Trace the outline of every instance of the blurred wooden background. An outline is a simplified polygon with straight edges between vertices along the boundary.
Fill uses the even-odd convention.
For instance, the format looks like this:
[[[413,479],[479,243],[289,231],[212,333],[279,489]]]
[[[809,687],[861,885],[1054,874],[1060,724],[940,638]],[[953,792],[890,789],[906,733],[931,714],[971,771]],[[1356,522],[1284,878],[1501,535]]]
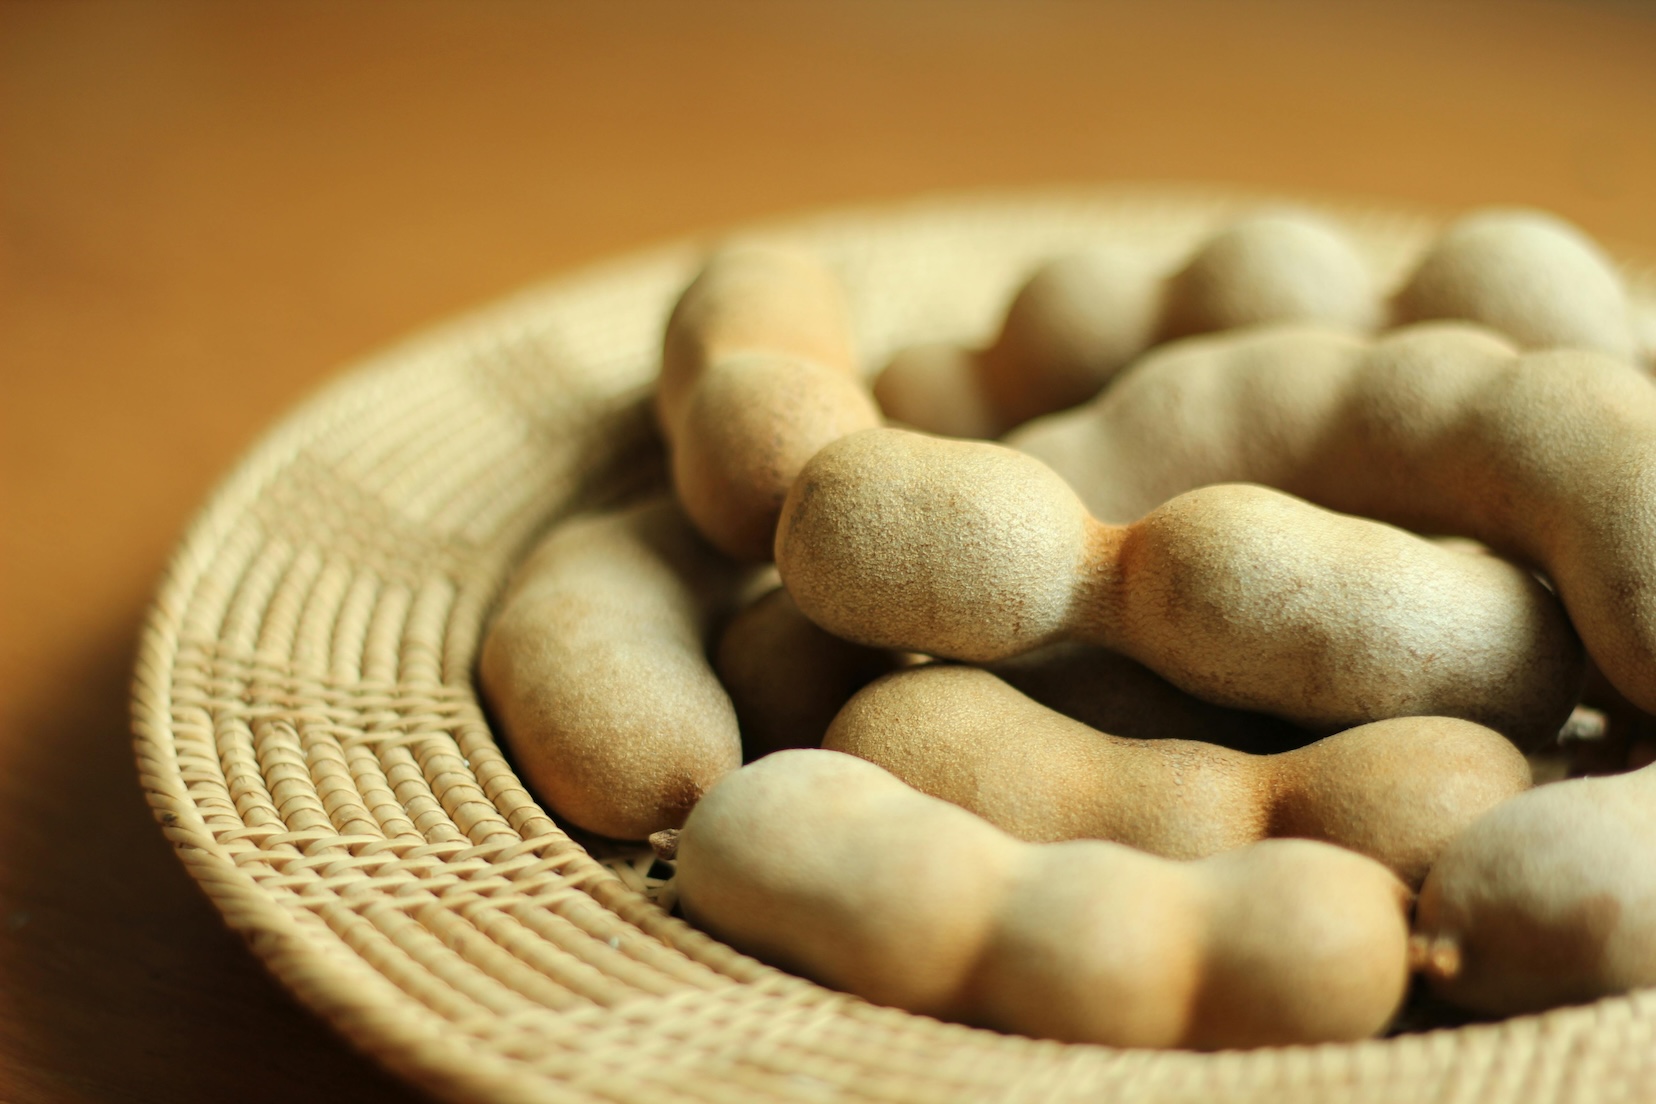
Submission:
[[[418,326],[560,269],[658,239],[791,210],[928,192],[1058,182],[1179,180],[1451,208],[1494,202],[1549,206],[1612,244],[1656,259],[1656,5],[1632,3],[881,2],[799,3],[0,3],[0,595],[0,1101],[413,1100],[273,986],[185,876],[142,806],[128,749],[125,696],[136,628],[169,549],[217,477],[270,422],[343,363]]]

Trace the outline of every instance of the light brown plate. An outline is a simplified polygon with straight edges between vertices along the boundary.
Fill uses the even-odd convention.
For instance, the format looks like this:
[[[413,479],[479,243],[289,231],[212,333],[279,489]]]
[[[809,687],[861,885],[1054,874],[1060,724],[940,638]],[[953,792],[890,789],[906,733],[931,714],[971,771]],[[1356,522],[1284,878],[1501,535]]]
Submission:
[[[431,332],[358,367],[276,428],[219,488],[178,550],[149,619],[134,684],[135,751],[151,807],[190,871],[281,981],[361,1048],[442,1097],[486,1101],[1042,1101],[1656,1100],[1656,990],[1532,1017],[1354,1045],[1203,1055],[1036,1043],[882,1009],[774,971],[703,936],[661,910],[642,853],[596,855],[560,830],[526,791],[495,741],[471,685],[479,632],[510,567],[536,535],[568,513],[660,477],[645,408],[665,312],[699,257],[688,244],[588,269]],[[907,340],[983,337],[1013,285],[1041,257],[1091,241],[1124,242],[1170,263],[1217,223],[1260,204],[1257,198],[1152,189],[981,196],[830,215],[772,227],[820,251],[846,279],[869,364]],[[1433,232],[1430,220],[1391,212],[1326,209],[1348,226],[1388,286]],[[1632,272],[1647,323],[1656,316],[1656,282]]]

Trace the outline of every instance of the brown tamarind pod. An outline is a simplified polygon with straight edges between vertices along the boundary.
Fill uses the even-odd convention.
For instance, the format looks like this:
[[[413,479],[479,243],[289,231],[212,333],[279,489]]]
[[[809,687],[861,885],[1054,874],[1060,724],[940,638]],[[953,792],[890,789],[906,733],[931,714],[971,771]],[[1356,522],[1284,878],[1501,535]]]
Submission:
[[[715,255],[682,296],[668,322],[657,399],[657,415],[669,445],[673,483],[688,515],[709,541],[730,556],[757,561],[769,558],[779,504],[800,467],[821,446],[845,433],[881,424],[879,412],[858,374],[843,295],[831,273],[810,256],[776,248],[750,246]]]
[[[1592,350],[1630,360],[1637,352],[1632,310],[1626,291],[1612,263],[1592,240],[1564,220],[1540,211],[1496,209],[1476,212],[1453,223],[1430,248],[1392,300],[1393,317],[1399,324],[1436,319],[1463,319],[1501,331],[1521,347],[1538,349],[1558,346]]]
[[[996,340],[975,357],[976,391],[994,415],[994,422],[972,436],[995,437],[1034,416],[1082,403],[1103,388],[1117,372],[1156,339],[1160,284],[1137,257],[1124,251],[1097,249],[1091,252],[1059,257],[1037,269],[1012,300]]]
[[[485,637],[479,665],[480,686],[501,725],[520,773],[553,811],[581,828],[616,838],[637,839],[678,824],[715,779],[742,764],[737,716],[704,653],[712,624],[727,613],[753,573],[708,548],[672,501],[662,499],[615,513],[573,520],[552,531],[518,570]]]
[[[1496,1016],[1526,1013],[1656,985],[1656,807],[1656,766],[1646,766],[1628,774],[1555,782],[1496,806],[1448,844],[1422,887],[1416,922],[1415,963],[1440,997],[1469,1009]]]
[[[1630,363],[1587,350],[1553,349],[1523,353],[1493,331],[1461,323],[1425,323],[1399,329],[1373,342],[1334,332],[1284,326],[1194,339],[1148,355],[1093,405],[1030,423],[1008,442],[1055,468],[1099,515],[1114,521],[1206,484],[1246,480],[1272,486],[1328,508],[1382,520],[1420,532],[1462,534],[1546,573],[1598,668],[1623,695],[1646,712],[1656,711],[1656,385]]]
[[[1003,431],[1003,420],[984,393],[977,376],[981,355],[976,351],[951,342],[928,342],[899,349],[873,382],[873,394],[880,408],[890,421],[949,436],[969,438],[994,438]],[[1051,408],[1060,409],[1073,403]]]
[[[777,535],[777,566],[800,610],[832,633],[858,642],[980,663],[1000,660],[1062,639],[1097,644],[1134,658],[1187,692],[1224,706],[1266,712],[1312,728],[1343,728],[1400,715],[1443,715],[1477,721],[1528,747],[1553,738],[1579,693],[1583,661],[1579,642],[1555,597],[1529,572],[1493,556],[1457,553],[1380,522],[1332,513],[1263,486],[1223,485],[1189,491],[1126,527],[1099,523],[1051,468],[1002,446],[876,428],[838,440],[809,461],[788,496]]]
[[[1470,722],[1445,717],[1400,717],[1363,725],[1281,754],[1254,755],[1194,740],[1135,740],[1100,732],[1034,702],[986,671],[951,665],[932,665],[892,673],[857,693],[833,721],[822,746],[870,760],[922,792],[952,802],[1030,843],[1086,838],[1111,840],[1169,858],[1196,859],[1275,836],[1318,839],[1367,854],[1416,888],[1449,840],[1491,807],[1529,788],[1530,770],[1523,755],[1501,734]]]
[[[875,382],[875,395],[887,416],[917,428],[953,436],[993,438],[1033,417],[1074,406],[1097,394],[1129,363],[1152,344],[1182,335],[1278,321],[1306,321],[1363,329],[1375,324],[1380,307],[1366,263],[1338,230],[1306,212],[1272,211],[1241,219],[1208,238],[1182,267],[1169,275],[1153,271],[1136,252],[1107,246],[1054,258],[1037,268],[1013,297],[997,337],[980,351],[935,343],[899,351]]]
[[[714,666],[735,707],[740,724],[745,758],[751,760],[781,749],[818,746],[837,712],[855,692],[877,677],[906,664],[907,656],[886,650],[868,648],[831,635],[803,616],[782,587],[773,588],[735,615],[722,632],[714,654]]]
[[[858,371],[848,309],[838,280],[816,258],[800,250],[774,245],[749,244],[733,246],[714,254],[678,299],[665,326],[662,370],[656,395],[658,419],[669,440],[674,436],[686,394],[708,367],[735,354],[761,352],[810,361],[855,377]]]
[[[1125,738],[1199,740],[1254,754],[1271,754],[1301,747],[1317,738],[1316,734],[1267,714],[1223,707],[1188,694],[1136,661],[1103,647],[1066,643],[1047,646],[993,663],[988,668],[994,675],[1033,700],[1087,726]]]
[[[768,756],[721,780],[692,813],[676,841],[678,898],[691,921],[742,951],[871,1001],[934,1016],[1052,1039],[1117,1046],[1219,1048],[1358,1039],[1381,1031],[1400,1006],[1406,985],[1408,891],[1386,868],[1357,853],[1309,840],[1269,840],[1193,863],[1172,862],[1104,841],[1024,844],[961,809],[915,791],[871,763],[827,750],[790,750]]]
[[[1270,323],[1303,322],[1360,331],[1372,328],[1380,319],[1381,307],[1368,266],[1344,233],[1320,219],[1297,211],[1274,211],[1239,221],[1214,234],[1185,266],[1170,277],[1164,290],[1158,340]]]

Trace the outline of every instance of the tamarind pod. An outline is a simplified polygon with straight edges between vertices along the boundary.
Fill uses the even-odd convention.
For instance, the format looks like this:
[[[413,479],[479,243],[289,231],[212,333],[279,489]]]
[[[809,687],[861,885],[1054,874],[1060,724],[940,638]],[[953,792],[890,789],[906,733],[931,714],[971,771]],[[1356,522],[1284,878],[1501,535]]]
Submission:
[[[1338,511],[1381,519],[1416,531],[1465,535],[1546,572],[1595,662],[1621,693],[1646,711],[1656,711],[1656,423],[1656,385],[1630,364],[1590,351],[1555,349],[1523,354],[1492,332],[1454,322],[1409,326],[1370,344],[1322,331],[1275,329],[1192,340],[1145,358],[1094,406],[1029,424],[1009,443],[1053,466],[1104,517],[1154,504],[1191,487],[1234,480],[1264,483]]]
[[[926,431],[966,437],[993,438],[1034,417],[1081,403],[1106,388],[1121,370],[1148,347],[1176,336],[1271,322],[1300,321],[1362,329],[1373,326],[1381,309],[1366,263],[1339,230],[1307,212],[1274,209],[1242,218],[1210,235],[1176,271],[1160,274],[1132,250],[1107,245],[1052,258],[1035,269],[1012,298],[996,338],[980,350],[936,343],[900,350],[876,379],[874,391],[883,411],[891,418]]]
[[[1510,1015],[1588,1001],[1656,984],[1656,802],[1656,766],[1646,766],[1632,773],[1551,783],[1496,806],[1451,841],[1430,872],[1421,892],[1412,951],[1415,964],[1442,998],[1480,1013]]]
[[[740,724],[745,758],[751,760],[781,749],[818,746],[837,712],[856,691],[879,676],[904,665],[906,656],[885,650],[867,648],[833,636],[805,618],[783,588],[775,587],[738,612],[724,628],[714,652],[714,667],[731,698]]]
[[[1272,837],[1314,838],[1360,852],[1387,866],[1408,885],[1417,887],[1447,842],[1489,808],[1530,787],[1530,766],[1506,738],[1477,724],[1443,717],[1401,717],[1360,726],[1279,755],[1253,755],[1193,740],[1134,740],[1100,732],[1043,707],[983,670],[932,664],[887,675],[856,694],[833,721],[822,746],[868,759],[916,789],[976,813],[1019,839],[1035,843],[1084,838],[1112,840],[1168,858],[1197,859]]]
[[[616,838],[641,839],[660,829],[677,826],[713,781],[742,762],[736,713],[704,654],[711,625],[732,606],[753,570],[733,564],[706,546],[672,502],[659,499],[626,510],[567,522],[551,532],[518,570],[484,639],[479,666],[479,684],[505,735],[519,772],[554,812],[581,828]]]
[[[1002,446],[876,428],[826,446],[803,470],[784,506],[776,547],[778,572],[803,613],[836,635],[861,643],[980,663],[995,662],[1063,639],[1101,645],[1137,660],[1188,693],[1223,706],[1266,712],[1303,726],[1332,730],[1397,716],[1442,714],[1486,724],[1526,747],[1552,739],[1580,693],[1582,649],[1555,596],[1529,572],[1494,556],[1460,553],[1375,521],[1332,513],[1263,486],[1220,485],[1185,493],[1127,527],[1098,523],[1052,469]]]
[[[872,1001],[935,1016],[1062,1040],[1125,1046],[1227,1047],[1357,1039],[1382,1029],[1400,1005],[1405,988],[1408,892],[1385,868],[1353,852],[1306,840],[1271,840],[1195,863],[1176,863],[1101,841],[1023,844],[963,810],[914,791],[874,765],[833,751],[794,750],[773,754],[723,779],[692,812],[676,843],[679,899],[690,920],[741,950]]]
[[[852,346],[849,318],[837,280],[810,255],[772,246],[750,245],[717,253],[683,293],[667,323],[656,403],[658,418],[669,447],[673,484],[690,519],[715,547],[738,559],[768,559],[780,504],[799,468],[820,447],[845,433],[881,424],[880,414],[860,376]]]

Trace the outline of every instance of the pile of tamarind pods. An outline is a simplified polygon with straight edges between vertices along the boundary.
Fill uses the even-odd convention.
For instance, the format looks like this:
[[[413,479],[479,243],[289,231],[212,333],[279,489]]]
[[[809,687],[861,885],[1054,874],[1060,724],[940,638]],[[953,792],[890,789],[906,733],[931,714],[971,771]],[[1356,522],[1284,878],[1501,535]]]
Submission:
[[[1519,1014],[1656,985],[1656,768],[1614,741],[1649,731],[1656,704],[1656,384],[1640,364],[1634,308],[1615,268],[1579,230],[1535,211],[1481,211],[1450,225],[1388,292],[1338,227],[1305,212],[1270,211],[1221,228],[1171,272],[1104,248],[1055,258],[1028,277],[989,346],[902,349],[868,386],[839,283],[816,257],[776,245],[734,246],[711,257],[667,318],[656,410],[675,493],[559,525],[536,547],[503,596],[480,655],[479,684],[529,785],[565,822],[605,837],[651,840],[676,860],[677,901],[690,921],[756,957],[880,1004],[1036,1037],[1117,1045],[1207,1049],[1361,1039],[1393,1024],[1414,976],[1471,1016]],[[1533,786],[1533,765],[1597,724],[1595,775]]]

